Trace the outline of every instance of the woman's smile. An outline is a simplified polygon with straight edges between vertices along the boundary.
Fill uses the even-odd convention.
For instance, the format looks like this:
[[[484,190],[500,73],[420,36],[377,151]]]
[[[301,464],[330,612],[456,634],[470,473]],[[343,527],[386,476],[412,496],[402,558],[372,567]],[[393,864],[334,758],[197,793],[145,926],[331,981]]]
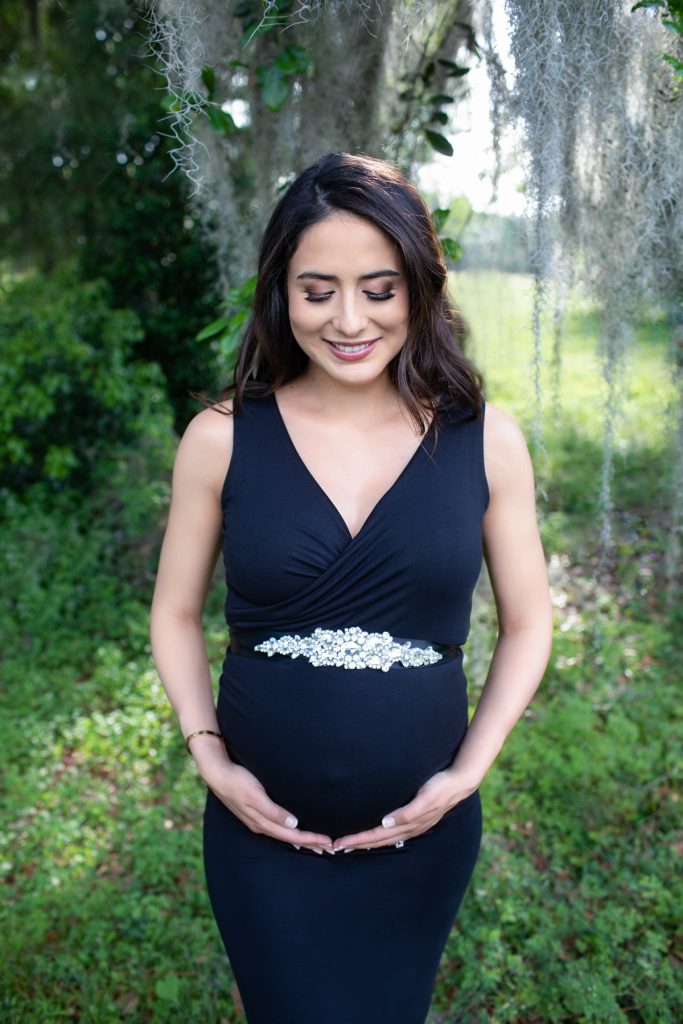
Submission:
[[[332,350],[335,356],[344,360],[356,360],[362,358],[375,348],[375,346],[380,339],[376,338],[367,341],[350,343],[329,341],[328,339],[323,339]]]

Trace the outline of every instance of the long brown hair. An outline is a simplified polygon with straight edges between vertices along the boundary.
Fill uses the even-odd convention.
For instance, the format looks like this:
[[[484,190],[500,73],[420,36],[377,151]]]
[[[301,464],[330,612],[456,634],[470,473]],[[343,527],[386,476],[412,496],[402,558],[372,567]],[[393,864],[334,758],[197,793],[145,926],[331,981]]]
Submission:
[[[261,241],[253,314],[240,347],[233,382],[220,393],[219,401],[233,397],[233,409],[238,412],[245,397],[265,397],[302,373],[308,360],[293,336],[289,319],[286,282],[288,264],[305,230],[337,211],[348,211],[371,222],[393,240],[402,256],[409,293],[409,327],[404,345],[388,366],[389,375],[418,430],[424,434],[432,415],[446,406],[478,418],[483,414],[482,377],[457,344],[467,333],[462,320],[452,305],[447,290],[447,269],[430,213],[414,186],[387,162],[364,155],[330,153],[300,174],[285,192],[273,210]]]

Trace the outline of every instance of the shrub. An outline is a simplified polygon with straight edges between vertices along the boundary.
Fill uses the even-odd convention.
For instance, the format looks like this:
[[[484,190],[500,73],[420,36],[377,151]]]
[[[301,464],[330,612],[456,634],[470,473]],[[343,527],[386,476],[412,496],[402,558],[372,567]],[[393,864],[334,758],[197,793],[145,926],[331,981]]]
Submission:
[[[31,275],[11,285],[0,303],[0,341],[4,355],[0,367],[0,391],[3,397],[0,418],[0,486],[17,491],[40,481],[89,489],[94,477],[106,475],[106,468],[122,444],[132,445],[154,427],[156,407],[164,400],[164,380],[156,364],[131,361],[131,353],[143,330],[136,315],[129,310],[111,309],[109,287],[104,280],[78,282],[67,267],[49,276]]]

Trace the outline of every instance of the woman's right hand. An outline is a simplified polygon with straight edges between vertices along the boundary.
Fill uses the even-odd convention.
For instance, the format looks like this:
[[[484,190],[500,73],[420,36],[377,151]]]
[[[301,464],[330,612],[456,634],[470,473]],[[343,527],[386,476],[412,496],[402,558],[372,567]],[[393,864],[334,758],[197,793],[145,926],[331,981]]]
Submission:
[[[324,849],[333,853],[332,838],[322,834],[298,830],[296,817],[272,800],[261,783],[247,768],[225,758],[213,758],[209,764],[197,765],[206,784],[225,805],[234,814],[253,832],[263,834],[299,847],[304,847],[322,854]],[[295,824],[288,825],[287,820]]]

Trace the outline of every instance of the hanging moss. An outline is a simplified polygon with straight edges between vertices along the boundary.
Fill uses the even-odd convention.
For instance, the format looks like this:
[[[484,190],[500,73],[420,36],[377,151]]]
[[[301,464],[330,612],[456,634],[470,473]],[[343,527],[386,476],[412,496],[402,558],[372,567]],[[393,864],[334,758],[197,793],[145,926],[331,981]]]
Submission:
[[[158,0],[149,9],[150,42],[166,81],[169,112],[166,130],[176,139],[172,154],[176,167],[190,179],[199,217],[217,255],[218,272],[223,291],[248,277],[265,215],[281,187],[305,167],[329,151],[363,151],[394,160],[409,173],[429,150],[424,129],[437,108],[430,101],[435,96],[454,96],[465,90],[449,65],[469,38],[470,0],[449,0],[435,5],[423,0],[384,0],[295,0],[290,4],[269,0],[236,3],[227,10],[223,0],[208,0],[200,5],[189,0]],[[447,105],[438,111],[447,120]]]
[[[540,363],[543,314],[550,301],[548,283],[554,280],[556,288],[554,364],[557,375],[561,361],[561,321],[566,292],[578,280],[588,289],[599,309],[601,325],[599,356],[603,379],[603,468],[600,488],[603,567],[609,567],[613,543],[612,510],[612,470],[625,367],[633,331],[644,302],[655,300],[679,311],[683,284],[683,98],[675,96],[670,67],[662,61],[662,53],[682,45],[651,11],[631,12],[632,5],[621,0],[604,0],[598,5],[559,0],[505,0],[516,73],[514,87],[508,95],[508,114],[523,126],[527,164],[527,191],[533,228],[532,262],[534,279],[534,386],[537,405],[535,423],[540,423]],[[683,494],[683,464],[680,447],[672,492],[672,549],[668,561],[672,581],[680,537]],[[680,339],[672,344],[672,370],[681,381],[682,352],[680,317],[670,317]],[[500,118],[500,74],[494,71],[496,118]],[[680,405],[669,421],[680,431],[683,414]]]

